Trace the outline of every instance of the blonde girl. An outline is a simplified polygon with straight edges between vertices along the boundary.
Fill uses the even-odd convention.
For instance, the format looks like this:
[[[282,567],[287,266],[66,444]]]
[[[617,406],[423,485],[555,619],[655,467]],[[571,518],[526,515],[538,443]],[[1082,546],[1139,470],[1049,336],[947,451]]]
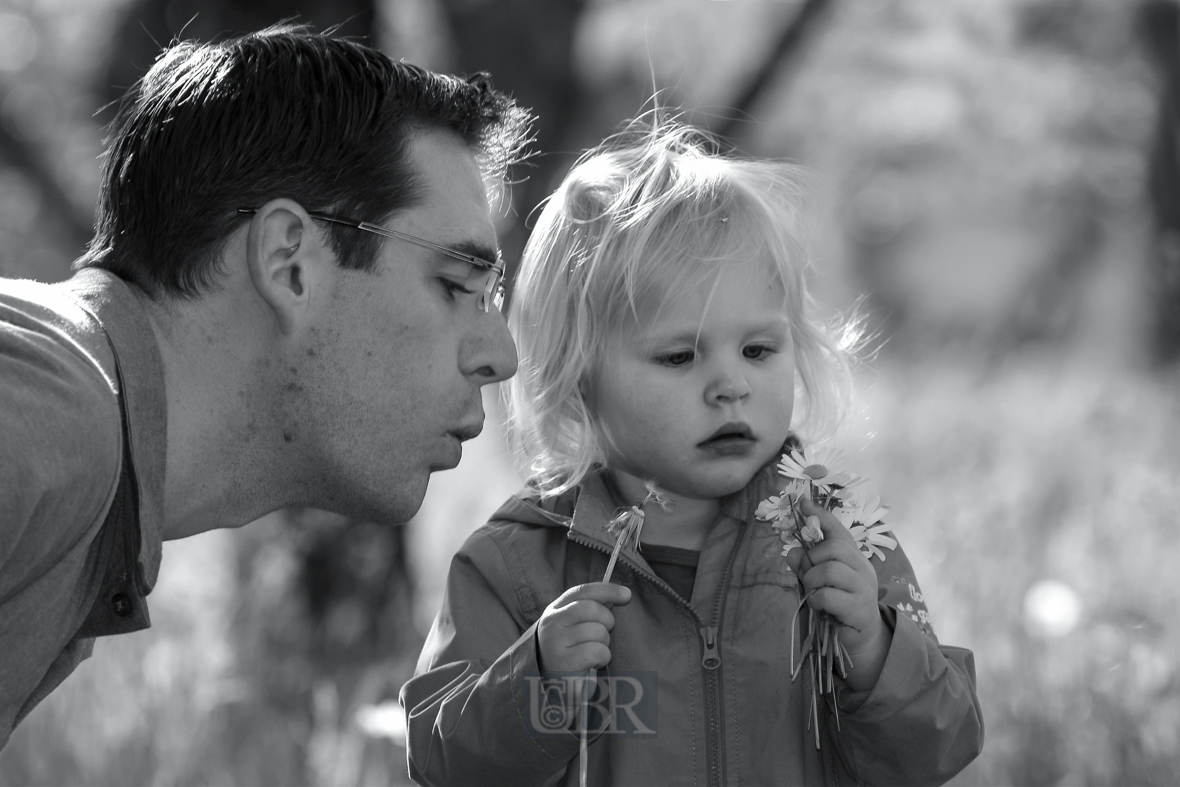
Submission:
[[[855,330],[823,321],[808,292],[803,177],[793,165],[721,155],[709,140],[681,125],[668,123],[623,135],[584,156],[546,204],[525,251],[509,321],[519,347],[520,367],[508,393],[510,435],[533,471],[530,483],[469,539],[452,563],[445,601],[423,651],[415,677],[404,687],[411,775],[421,784],[578,784],[579,738],[587,737],[587,778],[594,784],[744,784],[935,783],[949,779],[978,753],[983,736],[970,651],[939,645],[924,617],[897,613],[924,602],[902,549],[869,560],[833,514],[805,502],[804,513],[820,517],[824,542],[784,557],[777,532],[754,515],[757,504],[782,487],[773,463],[786,449],[828,433],[846,408],[850,383],[848,344]],[[804,593],[809,606],[836,619],[852,663],[813,729],[810,685],[791,678],[791,621]],[[621,553],[611,582],[601,582],[616,544],[614,525],[627,510],[641,515],[642,531]],[[577,714],[576,676],[599,669],[593,716]]]

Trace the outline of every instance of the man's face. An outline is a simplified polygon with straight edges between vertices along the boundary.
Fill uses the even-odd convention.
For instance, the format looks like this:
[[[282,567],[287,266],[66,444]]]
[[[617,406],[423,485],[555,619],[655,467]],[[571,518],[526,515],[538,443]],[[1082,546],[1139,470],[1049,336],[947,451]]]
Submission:
[[[340,269],[337,286],[323,312],[322,326],[309,341],[305,360],[310,383],[303,395],[302,424],[315,447],[310,474],[317,506],[375,521],[404,521],[418,511],[431,471],[455,467],[461,456],[460,443],[480,433],[484,419],[480,387],[512,376],[518,359],[503,316],[494,307],[486,314],[479,306],[480,293],[463,291],[472,266],[403,240],[382,239],[375,273]],[[495,259],[497,242],[481,174],[471,150],[458,135],[436,129],[416,134],[407,154],[418,174],[422,201],[385,222],[386,227],[484,258]]]

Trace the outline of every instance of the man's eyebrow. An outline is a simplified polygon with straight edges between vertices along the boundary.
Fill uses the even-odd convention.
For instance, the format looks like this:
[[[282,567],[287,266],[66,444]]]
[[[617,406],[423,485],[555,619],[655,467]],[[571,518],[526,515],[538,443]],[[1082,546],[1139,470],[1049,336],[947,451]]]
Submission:
[[[489,263],[496,263],[500,258],[500,253],[497,248],[488,246],[482,243],[473,241],[462,241],[454,244],[450,248],[481,259]]]

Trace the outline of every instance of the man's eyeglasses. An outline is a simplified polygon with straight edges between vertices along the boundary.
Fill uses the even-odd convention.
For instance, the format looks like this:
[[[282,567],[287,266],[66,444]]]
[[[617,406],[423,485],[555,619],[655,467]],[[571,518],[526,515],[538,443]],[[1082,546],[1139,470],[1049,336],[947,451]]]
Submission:
[[[466,279],[465,287],[481,294],[479,306],[484,312],[490,312],[492,305],[498,310],[502,308],[504,299],[503,277],[505,268],[503,260],[498,253],[496,261],[491,261],[405,233],[357,220],[317,213],[308,213],[312,219],[339,224],[386,237],[405,241],[468,264],[473,269]],[[239,208],[238,213],[253,214],[258,210],[254,208]]]

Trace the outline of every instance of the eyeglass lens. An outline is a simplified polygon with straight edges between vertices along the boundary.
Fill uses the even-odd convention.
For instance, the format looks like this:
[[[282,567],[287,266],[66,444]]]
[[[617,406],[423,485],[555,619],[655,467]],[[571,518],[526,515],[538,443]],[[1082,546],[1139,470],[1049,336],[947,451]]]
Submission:
[[[494,307],[498,310],[502,310],[504,298],[504,289],[502,285],[502,276],[498,271],[483,269],[474,269],[469,277],[472,284],[471,289],[483,293],[478,306],[487,313]]]

